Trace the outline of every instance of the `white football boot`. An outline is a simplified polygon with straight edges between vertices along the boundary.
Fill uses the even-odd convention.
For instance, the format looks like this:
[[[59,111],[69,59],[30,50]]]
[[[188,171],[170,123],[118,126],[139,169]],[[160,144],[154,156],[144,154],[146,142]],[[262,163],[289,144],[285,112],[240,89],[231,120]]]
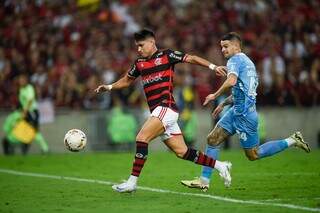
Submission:
[[[205,192],[209,189],[209,183],[204,181],[203,181],[201,177],[196,177],[195,179],[191,180],[181,180],[181,184],[182,184],[190,188],[196,188],[200,189]]]
[[[125,181],[127,182],[124,182],[120,184],[116,184],[112,186],[112,188],[113,190],[118,192],[121,193],[130,193],[136,191],[137,185],[137,184],[130,181]]]
[[[311,150],[308,143],[305,142],[301,133],[301,132],[298,131],[296,132],[292,135],[289,137],[291,138],[296,141],[295,142],[294,146],[303,150],[308,153],[311,151]]]
[[[223,179],[225,187],[229,187],[231,186],[231,182],[232,178],[231,177],[231,173],[232,163],[227,161],[226,162],[216,161],[216,163],[215,167],[218,171],[221,178]]]

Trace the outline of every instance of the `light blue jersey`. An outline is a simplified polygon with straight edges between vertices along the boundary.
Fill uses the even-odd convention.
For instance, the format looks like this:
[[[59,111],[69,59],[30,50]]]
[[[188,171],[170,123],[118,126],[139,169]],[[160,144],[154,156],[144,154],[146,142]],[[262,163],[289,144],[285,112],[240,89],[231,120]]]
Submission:
[[[232,93],[234,105],[234,113],[243,115],[247,114],[249,110],[255,107],[256,99],[256,95],[257,95],[256,91],[258,84],[258,79],[255,66],[248,56],[243,53],[238,53],[233,56],[229,59],[227,63],[228,75],[232,73],[238,77],[236,85],[232,89]]]
[[[251,148],[256,147],[259,143],[258,133],[257,129],[258,125],[258,117],[255,106],[256,100],[256,91],[258,84],[258,79],[255,66],[253,62],[243,53],[238,53],[233,56],[229,59],[227,63],[228,75],[233,74],[237,76],[237,83],[233,86],[232,91],[233,105],[219,121],[217,125],[218,125],[224,129],[232,135],[236,133],[239,135],[241,146],[244,148]]]

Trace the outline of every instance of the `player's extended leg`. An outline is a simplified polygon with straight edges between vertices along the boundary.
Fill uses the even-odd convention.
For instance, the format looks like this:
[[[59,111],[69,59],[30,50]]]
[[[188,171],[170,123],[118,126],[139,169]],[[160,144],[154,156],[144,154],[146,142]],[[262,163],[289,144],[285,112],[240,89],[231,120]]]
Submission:
[[[4,137],[2,141],[3,149],[4,154],[7,155],[13,155],[14,153],[14,149],[13,145],[12,145],[7,137]]]
[[[292,146],[294,146],[302,149],[308,153],[310,152],[310,148],[308,144],[304,140],[302,135],[300,132],[296,132],[289,137],[285,139],[279,140],[270,141],[263,144],[258,147],[249,149],[245,149],[245,153],[249,160],[255,160],[274,155]]]
[[[217,125],[212,131],[208,134],[207,139],[206,155],[212,158],[217,160],[219,156],[220,148],[219,150],[219,145],[223,142],[229,137],[229,133],[221,127]],[[202,169],[201,176],[196,178],[192,180],[182,180],[181,182],[182,184],[191,188],[198,188],[204,191],[208,190],[211,177],[214,170],[213,168],[207,166],[203,166]]]
[[[131,175],[127,181],[121,184],[117,184],[112,186],[113,189],[118,192],[131,192],[136,190],[137,182],[138,178],[145,163],[147,158],[148,152],[148,143],[155,138],[165,131],[161,121],[158,118],[154,117],[150,117],[144,124],[140,131],[139,132],[136,138],[136,152],[134,161]]]
[[[231,177],[230,173],[231,167],[232,166],[230,162],[222,162],[212,158],[206,155],[200,151],[190,148],[187,147],[185,143],[182,135],[175,135],[171,137],[164,141],[167,146],[180,158],[194,162],[194,163],[209,167],[214,168],[218,170],[220,175],[224,180],[225,187],[229,187],[231,184]]]
[[[30,144],[26,144],[22,143],[20,144],[21,148],[21,151],[22,155],[27,155],[28,152],[30,148]]]

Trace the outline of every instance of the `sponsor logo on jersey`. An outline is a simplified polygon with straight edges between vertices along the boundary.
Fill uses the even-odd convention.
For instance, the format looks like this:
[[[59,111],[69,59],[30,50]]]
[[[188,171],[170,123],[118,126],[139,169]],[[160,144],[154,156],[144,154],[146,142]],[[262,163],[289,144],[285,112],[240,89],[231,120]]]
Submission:
[[[162,80],[162,76],[159,72],[158,74],[152,75],[147,76],[147,77],[142,80],[143,85],[144,85],[154,82]]]

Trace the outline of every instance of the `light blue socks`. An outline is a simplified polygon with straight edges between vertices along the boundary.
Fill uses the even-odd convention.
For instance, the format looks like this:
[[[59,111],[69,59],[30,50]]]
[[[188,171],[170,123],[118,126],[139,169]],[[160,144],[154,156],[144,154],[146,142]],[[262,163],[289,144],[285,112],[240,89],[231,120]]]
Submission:
[[[295,144],[295,142],[292,138],[288,138],[286,139],[271,141],[267,142],[259,146],[258,151],[258,153],[259,159],[270,156],[282,151]],[[220,149],[219,146],[213,146],[207,145],[205,153],[206,153],[206,155],[218,161]],[[202,181],[208,184],[210,183],[210,180],[212,175],[213,169],[210,167],[203,166],[202,169],[201,177],[200,177]]]
[[[260,159],[266,157],[271,156],[286,149],[291,145],[289,140],[287,139],[282,139],[284,140],[280,140],[270,141],[265,143],[259,146],[258,151],[259,160]]]

